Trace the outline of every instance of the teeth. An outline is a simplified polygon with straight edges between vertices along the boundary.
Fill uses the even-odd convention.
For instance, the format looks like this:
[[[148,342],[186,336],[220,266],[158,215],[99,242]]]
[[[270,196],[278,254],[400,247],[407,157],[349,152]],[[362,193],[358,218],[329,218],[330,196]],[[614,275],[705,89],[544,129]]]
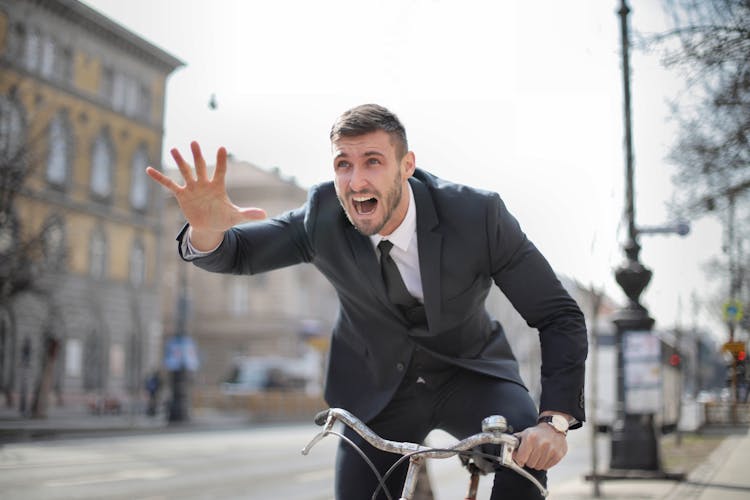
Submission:
[[[372,197],[353,197],[353,200],[357,202],[361,202],[366,201],[372,199]]]

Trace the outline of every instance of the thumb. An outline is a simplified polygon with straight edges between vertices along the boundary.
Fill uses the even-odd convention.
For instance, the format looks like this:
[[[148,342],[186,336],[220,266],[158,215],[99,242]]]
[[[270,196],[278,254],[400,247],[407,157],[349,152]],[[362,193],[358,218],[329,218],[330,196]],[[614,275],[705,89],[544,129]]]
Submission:
[[[264,219],[267,217],[265,210],[258,208],[252,207],[247,208],[239,208],[239,212],[243,219],[247,221],[256,221]]]

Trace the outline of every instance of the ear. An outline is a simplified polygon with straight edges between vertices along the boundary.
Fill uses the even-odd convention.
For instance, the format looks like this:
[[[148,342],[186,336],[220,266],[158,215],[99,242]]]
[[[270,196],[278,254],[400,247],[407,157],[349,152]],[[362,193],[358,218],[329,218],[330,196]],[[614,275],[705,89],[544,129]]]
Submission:
[[[408,151],[401,160],[402,172],[403,172],[404,180],[410,178],[413,174],[415,170],[416,166],[415,154],[411,151]]]

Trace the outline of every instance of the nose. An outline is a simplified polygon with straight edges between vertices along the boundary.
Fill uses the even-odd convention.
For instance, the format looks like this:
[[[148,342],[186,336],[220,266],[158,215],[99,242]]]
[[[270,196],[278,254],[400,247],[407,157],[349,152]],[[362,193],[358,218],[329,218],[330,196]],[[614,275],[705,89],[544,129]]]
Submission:
[[[351,170],[349,180],[349,186],[352,191],[358,192],[364,189],[368,184],[365,171],[361,168],[357,166],[353,166]]]

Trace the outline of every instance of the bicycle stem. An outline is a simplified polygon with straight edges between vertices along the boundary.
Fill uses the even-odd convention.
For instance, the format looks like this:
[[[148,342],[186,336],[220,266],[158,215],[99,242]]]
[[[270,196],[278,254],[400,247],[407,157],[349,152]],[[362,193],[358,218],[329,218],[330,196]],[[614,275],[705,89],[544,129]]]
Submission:
[[[415,492],[418,475],[419,470],[425,461],[425,458],[421,456],[412,456],[410,459],[410,464],[402,491],[402,497],[398,500],[407,500],[413,498],[414,492]]]

